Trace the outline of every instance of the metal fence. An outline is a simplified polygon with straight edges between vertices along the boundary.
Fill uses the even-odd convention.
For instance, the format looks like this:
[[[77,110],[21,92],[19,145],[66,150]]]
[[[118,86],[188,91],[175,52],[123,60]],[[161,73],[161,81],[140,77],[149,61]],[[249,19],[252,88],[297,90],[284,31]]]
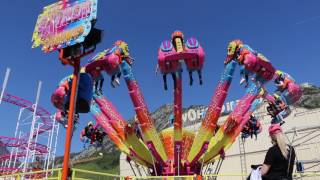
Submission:
[[[143,180],[147,179],[156,180],[204,180],[237,179],[241,179],[248,176],[248,174],[210,174],[199,176],[200,175],[188,176],[140,176],[142,177],[134,176],[123,176],[105,173],[91,171],[79,169],[71,169],[69,176],[69,180]],[[0,180],[6,180],[39,179],[45,179],[45,174],[49,174],[48,180],[61,180],[62,170],[60,167],[59,169],[55,169],[47,171],[38,171],[34,172],[20,173],[8,175],[4,175],[0,176]],[[294,174],[294,179],[320,179],[320,172],[310,173]]]

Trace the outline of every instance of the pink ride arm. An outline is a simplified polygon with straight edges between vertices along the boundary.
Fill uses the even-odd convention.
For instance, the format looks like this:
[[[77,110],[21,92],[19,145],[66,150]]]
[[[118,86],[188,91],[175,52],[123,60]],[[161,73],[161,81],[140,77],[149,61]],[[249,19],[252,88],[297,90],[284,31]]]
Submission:
[[[164,149],[162,142],[159,136],[151,118],[149,111],[145,102],[142,94],[133,74],[131,66],[125,61],[121,64],[121,66],[122,72],[126,82],[129,92],[129,94],[133,103],[139,122],[140,123],[142,132],[144,136],[144,140],[148,146],[148,147],[153,155],[157,160],[159,162],[163,163],[167,160],[167,156]]]
[[[118,70],[119,64],[119,57],[113,53],[109,54],[111,55],[106,55],[106,51],[103,51],[94,58],[97,58],[93,60],[86,65],[86,72],[90,74],[93,78],[94,79],[100,75],[101,71],[106,71],[109,75],[113,75],[116,70]]]
[[[109,123],[111,127],[118,135],[123,144],[127,146],[129,153],[131,159],[138,159],[138,162],[147,166],[151,166],[152,162],[152,157],[149,152],[147,147],[143,143],[140,139],[138,139],[134,132],[133,128],[129,127],[128,123],[124,119],[118,112],[114,106],[106,98],[102,96],[94,95],[94,99],[97,106],[105,118],[107,118]],[[119,73],[120,67],[120,56],[115,52],[117,48],[113,47],[111,50],[107,49],[96,55],[85,67],[85,71],[90,74],[94,79],[100,75],[102,71],[104,71],[111,76]]]
[[[174,141],[173,145],[174,159],[174,168],[178,168],[181,167],[181,159],[186,156],[186,153],[183,154],[184,150],[182,148],[183,143],[182,122],[182,62],[184,61],[189,72],[190,84],[191,86],[193,83],[192,71],[197,71],[198,73],[200,84],[202,84],[201,72],[204,62],[204,50],[200,45],[196,38],[190,38],[184,41],[183,33],[180,31],[175,31],[172,36],[172,40],[167,40],[162,42],[160,47],[158,51],[158,66],[162,74],[164,79],[165,89],[167,89],[166,75],[171,73],[174,81],[174,127],[173,131]],[[166,152],[170,152],[168,156],[171,158],[171,151],[172,147],[168,146],[167,142],[164,142],[167,149],[169,148],[171,149]],[[175,171],[170,173],[176,173]]]
[[[260,99],[256,99],[259,97],[259,93],[261,89],[260,86],[256,86],[255,84],[252,84],[247,91],[247,94],[240,100],[235,109],[227,118],[223,125],[219,129],[215,137],[211,139],[209,144],[208,151],[205,153],[200,161],[207,163],[215,157],[221,152],[225,152],[232,144],[240,133],[242,129],[249,119],[251,114],[264,102]]]
[[[121,69],[123,75],[126,80],[129,91],[130,96],[133,102],[141,127],[144,138],[144,140],[148,146],[154,156],[158,162],[164,163],[167,159],[162,143],[160,139],[154,126],[141,93],[135,80],[132,73],[131,66],[128,64],[127,57],[122,57],[124,50],[119,47],[120,45],[124,45],[125,43],[121,41],[117,41],[112,49],[103,51],[93,58],[93,60],[86,65],[86,72],[89,73],[95,78],[102,70],[107,72],[110,76],[118,75]],[[102,109],[107,116],[112,115],[109,113],[104,111],[103,107]],[[115,128],[121,133],[121,129]],[[114,123],[114,127],[116,127]],[[123,137],[123,133],[121,136]]]
[[[275,71],[276,71],[272,65],[264,56],[259,53],[256,55],[246,49],[244,49],[241,51],[241,55],[243,60],[243,64],[246,70],[247,70],[255,74],[266,81],[269,81],[273,79]]]
[[[94,99],[100,108],[101,112],[105,114],[108,118],[113,128],[117,133],[122,140],[126,139],[125,138],[125,132],[124,128],[129,125],[128,124],[124,119],[117,111],[113,105],[105,98],[107,97],[99,96],[94,95]]]
[[[178,72],[176,76],[176,87],[174,90],[174,161],[176,168],[178,165],[180,166],[182,154],[181,151],[182,153],[182,78],[181,73]]]
[[[167,159],[167,157],[164,150],[163,145],[155,128],[151,119],[150,113],[149,112],[144,101],[143,97],[137,84],[135,81],[127,81],[126,80],[129,91],[130,96],[135,107],[135,109],[139,122],[141,125],[141,129],[145,139],[144,140],[148,145],[149,148],[154,150],[153,154],[159,161],[160,162],[165,162]]]
[[[221,79],[219,82],[214,95],[211,100],[211,102],[208,109],[202,124],[200,128],[198,133],[195,138],[188,157],[188,160],[191,164],[197,162],[201,155],[206,151],[209,140],[213,137],[216,126],[217,121],[220,116],[222,106],[224,101],[227,96],[227,92],[230,86],[236,65],[236,61],[232,61],[225,66],[225,70],[221,77]]]
[[[302,94],[303,94],[301,89],[299,85],[294,82],[290,82],[289,84],[288,82],[288,92],[287,96],[285,95],[286,100],[288,105],[294,104],[295,102],[299,101],[300,97],[301,99]]]
[[[133,128],[128,124],[112,104],[112,103],[107,100],[106,97],[94,95],[94,99],[104,116],[108,118],[110,123],[112,127],[117,133],[125,145],[129,148],[131,156],[132,156],[139,159],[144,162],[147,166],[151,166],[152,162],[152,158],[150,153],[148,149],[143,143],[143,142],[138,139],[135,133]]]
[[[121,138],[113,127],[112,124],[113,119],[112,121],[110,114],[105,114],[98,109],[103,109],[97,104],[93,104],[91,110],[97,122],[104,130],[108,135],[111,140],[116,144],[121,151],[125,153],[132,159],[143,165],[150,167],[152,166],[152,159],[149,153],[147,148],[142,144],[144,143],[139,143],[139,141],[135,135],[133,130],[130,127],[119,124],[119,128],[126,132],[124,139]],[[112,113],[116,113],[114,112],[109,112]]]
[[[129,150],[127,146],[123,143],[121,139],[118,135],[117,133],[111,125],[110,123],[110,119],[102,114],[99,110],[99,107],[95,105],[92,105],[91,107],[91,111],[94,115],[94,117],[99,125],[101,125],[101,126],[108,135],[111,140],[117,145],[119,149],[127,154],[129,154]]]

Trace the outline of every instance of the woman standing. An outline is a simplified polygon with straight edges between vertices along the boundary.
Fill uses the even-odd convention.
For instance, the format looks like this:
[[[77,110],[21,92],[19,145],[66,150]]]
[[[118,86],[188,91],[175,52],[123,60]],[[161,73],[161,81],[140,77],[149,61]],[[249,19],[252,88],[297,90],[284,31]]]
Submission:
[[[281,128],[279,124],[272,124],[269,128],[269,133],[273,146],[269,148],[269,149],[265,157],[264,163],[263,164],[260,170],[262,177],[263,180],[292,180],[292,173],[296,155],[294,149],[286,143],[284,135]]]

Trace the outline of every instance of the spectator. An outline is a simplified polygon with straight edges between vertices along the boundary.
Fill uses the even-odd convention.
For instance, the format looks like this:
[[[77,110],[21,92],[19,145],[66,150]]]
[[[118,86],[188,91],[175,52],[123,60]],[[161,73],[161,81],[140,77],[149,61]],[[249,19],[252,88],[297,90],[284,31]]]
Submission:
[[[263,180],[292,180],[292,175],[295,158],[296,155],[294,150],[293,147],[287,145],[286,141],[285,143],[285,138],[281,128],[279,124],[274,124],[269,127],[269,133],[273,146],[269,148],[269,149],[265,157],[264,163],[263,164],[260,170],[262,177]]]

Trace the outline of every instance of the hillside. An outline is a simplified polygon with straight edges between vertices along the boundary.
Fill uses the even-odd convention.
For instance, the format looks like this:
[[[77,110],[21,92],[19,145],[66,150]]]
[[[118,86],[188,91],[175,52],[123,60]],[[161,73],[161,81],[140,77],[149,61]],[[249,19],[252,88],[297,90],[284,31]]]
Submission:
[[[319,108],[320,106],[320,88],[314,85],[307,83],[303,83],[305,84],[301,84],[302,92],[303,90],[303,95],[300,100],[296,105],[296,106],[305,108],[310,109]]]
[[[119,174],[120,171],[119,166],[119,162],[120,152],[118,151],[111,152],[107,153],[104,151],[97,151],[96,153],[92,155],[93,157],[100,156],[99,153],[103,153],[102,157],[96,160],[90,161],[88,162],[78,163],[74,165],[74,168],[83,169],[91,171],[102,172],[113,174]],[[81,177],[84,178],[86,177]]]

